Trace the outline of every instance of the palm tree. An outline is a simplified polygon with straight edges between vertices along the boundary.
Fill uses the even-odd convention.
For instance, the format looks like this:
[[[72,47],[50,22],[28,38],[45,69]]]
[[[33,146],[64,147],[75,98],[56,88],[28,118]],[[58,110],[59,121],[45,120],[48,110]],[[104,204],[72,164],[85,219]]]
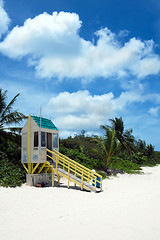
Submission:
[[[21,113],[16,110],[13,110],[13,104],[14,104],[16,100],[19,95],[19,93],[10,101],[8,105],[7,104],[6,102],[7,96],[6,97],[7,90],[3,92],[1,88],[0,89],[0,134],[1,136],[4,135],[8,134],[9,136],[8,132],[5,131],[8,130],[18,130],[19,128],[10,127],[10,125],[19,123],[24,119],[27,117],[25,115]]]
[[[104,137],[99,137],[93,140],[97,145],[97,148],[95,149],[91,149],[94,151],[99,155],[104,162],[105,164],[105,171],[107,171],[109,163],[110,158],[117,152],[120,148],[121,143],[120,142],[115,136],[115,131],[114,127],[106,126],[101,125],[101,128],[105,130],[106,133]]]
[[[144,155],[149,156],[153,155],[154,151],[154,146],[152,144],[148,144],[147,146],[146,142],[140,139],[136,142],[136,146],[138,151],[143,153]]]
[[[129,129],[125,131],[124,128],[124,124],[121,116],[120,118],[115,117],[115,119],[110,119],[110,120],[112,123],[114,127],[115,131],[115,135],[116,137],[120,142],[123,150],[125,150],[130,154],[134,152],[134,136],[132,135],[132,131],[134,130],[130,129]]]
[[[146,151],[146,146],[147,148],[146,143],[144,140],[138,139],[138,141],[136,141],[136,144],[137,150],[143,153],[147,152]]]
[[[147,155],[149,156],[153,155],[154,151],[154,146],[152,144],[148,144],[150,145],[147,145]]]

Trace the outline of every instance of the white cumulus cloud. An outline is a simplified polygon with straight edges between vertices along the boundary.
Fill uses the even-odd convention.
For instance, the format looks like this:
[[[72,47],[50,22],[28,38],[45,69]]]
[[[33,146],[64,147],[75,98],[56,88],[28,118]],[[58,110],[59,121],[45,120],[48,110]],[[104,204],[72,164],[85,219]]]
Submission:
[[[48,106],[49,111],[55,116],[56,116],[56,122],[60,123],[60,127],[63,129],[71,130],[78,130],[85,129],[89,130],[95,128],[95,126],[100,126],[98,125],[102,124],[102,119],[104,119],[104,116],[108,115],[108,117],[113,110],[112,101],[114,97],[112,93],[105,94],[100,96],[96,95],[93,96],[86,90],[83,91],[79,91],[74,93],[64,92],[59,94],[55,97],[50,99]]]
[[[94,132],[98,130],[100,125],[106,124],[109,118],[113,117],[118,113],[122,113],[126,108],[128,106],[134,102],[142,102],[143,100],[141,93],[135,92],[129,91],[131,92],[123,92],[119,97],[115,97],[112,92],[106,94],[100,95],[91,95],[89,91],[85,90],[71,93],[67,92],[63,92],[54,97],[50,99],[47,109],[45,109],[45,112],[50,115],[54,116],[54,121],[61,130],[70,131],[74,132],[79,131],[83,129]]]
[[[25,21],[23,26],[17,26],[13,28],[5,39],[0,44],[0,52],[8,57],[16,59],[22,58],[27,56],[28,60],[28,65],[34,66],[38,76],[42,78],[48,78],[57,77],[58,79],[69,78],[81,78],[85,83],[96,77],[109,77],[113,76],[118,77],[133,75],[139,78],[143,78],[151,74],[158,74],[160,71],[160,59],[158,55],[154,53],[154,43],[152,40],[144,41],[134,38],[122,45],[118,40],[116,34],[111,32],[108,28],[101,29],[95,33],[97,40],[93,42],[91,41],[87,41],[78,34],[82,25],[78,15],[75,13],[59,12],[61,13],[53,12],[53,14],[44,13],[39,15],[32,19],[28,19]]]
[[[3,0],[0,0],[0,36],[6,32],[7,32],[9,23],[10,23],[10,19],[4,8],[4,4]]]

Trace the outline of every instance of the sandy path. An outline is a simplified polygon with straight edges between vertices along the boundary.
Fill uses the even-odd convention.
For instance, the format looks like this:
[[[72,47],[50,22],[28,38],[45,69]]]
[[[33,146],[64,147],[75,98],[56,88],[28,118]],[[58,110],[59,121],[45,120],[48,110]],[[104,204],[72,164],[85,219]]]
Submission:
[[[76,240],[84,239],[91,240],[107,240],[156,240],[160,239],[160,166],[152,168],[144,168],[146,175],[132,175],[124,174],[109,180],[103,180],[103,192],[96,194],[73,189],[68,189],[63,187],[57,188],[38,188],[23,186],[19,188],[0,188],[0,240],[41,240],[48,239],[61,240],[65,239]]]

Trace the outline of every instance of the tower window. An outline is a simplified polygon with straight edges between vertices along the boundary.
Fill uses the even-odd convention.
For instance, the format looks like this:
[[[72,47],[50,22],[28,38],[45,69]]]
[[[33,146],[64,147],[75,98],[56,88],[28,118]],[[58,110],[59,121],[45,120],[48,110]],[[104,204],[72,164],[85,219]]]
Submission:
[[[46,147],[46,136],[45,132],[41,132],[41,147]]]
[[[34,147],[38,147],[38,132],[34,132]]]

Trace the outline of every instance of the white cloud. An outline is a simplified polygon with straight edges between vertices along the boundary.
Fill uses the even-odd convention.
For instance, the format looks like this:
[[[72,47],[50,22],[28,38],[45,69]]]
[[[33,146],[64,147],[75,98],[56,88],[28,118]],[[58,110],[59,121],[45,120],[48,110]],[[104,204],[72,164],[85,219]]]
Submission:
[[[124,112],[127,107],[131,104],[135,102],[143,102],[143,98],[140,92],[123,92],[117,99],[112,92],[106,94],[100,95],[95,95],[93,96],[86,90],[82,91],[78,91],[73,93],[65,92],[59,94],[53,98],[51,98],[45,111],[47,113],[54,116],[54,120],[57,125],[62,130],[72,131],[74,132],[79,131],[83,129],[93,132],[98,130],[100,125],[106,124],[109,118],[113,118],[116,114]]]
[[[47,111],[55,115],[56,117],[56,122],[59,123],[61,129],[74,130],[72,131],[84,129],[90,130],[91,129],[95,129],[95,126],[99,126],[106,115],[108,115],[109,116],[112,112],[114,107],[112,105],[111,107],[112,101],[114,97],[112,93],[105,94],[100,96],[96,95],[92,96],[87,90],[83,90],[85,91],[80,91],[72,93],[66,92],[61,93],[55,97],[50,99]]]
[[[140,78],[143,78],[147,76],[151,73],[154,74],[158,74],[160,66],[160,60],[158,56],[155,55],[151,57],[147,57],[143,59],[142,59],[136,63],[136,64],[132,66],[132,69],[135,74],[136,75]]]
[[[158,116],[159,106],[154,107],[150,108],[148,112],[153,116],[156,117]]]
[[[80,27],[81,23],[77,14],[73,14],[61,12],[58,15],[55,11],[52,15],[45,13],[39,15],[33,19],[27,19],[23,26],[18,26],[14,27],[7,37],[1,44],[0,48],[3,53],[12,58],[20,58],[24,56],[29,55],[34,59],[35,58],[51,57],[53,56],[58,57],[62,55],[66,55],[72,52],[74,53],[75,48],[77,45],[77,39],[74,39],[74,35],[76,38],[76,32]]]
[[[160,59],[158,55],[154,53],[154,43],[152,40],[148,41],[142,41],[135,38],[131,39],[123,45],[116,39],[118,39],[115,33],[112,33],[107,27],[96,32],[97,40],[95,43],[86,40],[80,37],[79,32],[82,24],[77,14],[73,13],[59,12],[61,13],[54,12],[52,15],[45,13],[39,15],[32,19],[28,19],[25,21],[23,26],[15,26],[4,40],[4,41],[0,43],[0,52],[12,58],[18,59],[27,56],[28,58],[28,64],[34,66],[38,76],[42,78],[47,78],[56,77],[60,79],[66,78],[82,78],[85,83],[96,77],[109,77],[113,76],[118,77],[123,77],[130,74],[139,78],[143,78],[151,74],[158,74],[160,71]]]
[[[0,36],[6,32],[7,32],[9,23],[10,23],[10,19],[4,8],[4,4],[3,0],[0,0]]]

